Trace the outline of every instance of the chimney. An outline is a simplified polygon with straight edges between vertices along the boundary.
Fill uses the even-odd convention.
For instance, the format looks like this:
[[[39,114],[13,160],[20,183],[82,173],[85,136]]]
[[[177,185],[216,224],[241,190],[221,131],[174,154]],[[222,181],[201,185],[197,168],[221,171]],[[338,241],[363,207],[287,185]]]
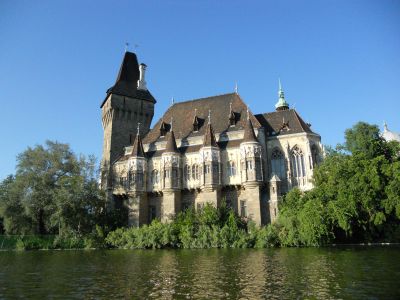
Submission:
[[[137,89],[142,90],[147,90],[147,85],[145,79],[145,74],[147,66],[145,64],[141,63],[139,66],[140,76],[138,82],[138,84]]]

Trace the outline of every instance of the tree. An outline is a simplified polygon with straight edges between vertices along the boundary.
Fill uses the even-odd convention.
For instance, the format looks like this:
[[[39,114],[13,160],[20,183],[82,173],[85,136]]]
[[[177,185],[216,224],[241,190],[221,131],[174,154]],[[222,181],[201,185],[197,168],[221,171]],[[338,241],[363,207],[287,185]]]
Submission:
[[[365,154],[367,158],[372,158],[382,154],[384,154],[384,140],[380,137],[379,127],[376,125],[371,125],[367,123],[363,122],[359,122],[351,128],[345,131],[345,141],[344,148],[353,154],[361,153]]]
[[[330,150],[323,163],[314,170],[314,189],[303,193],[295,189],[288,193],[281,204],[277,225],[280,240],[283,245],[319,245],[333,241],[340,242],[400,241],[400,144],[396,142],[387,142],[379,136],[378,126],[360,122],[346,131],[345,136],[346,140],[344,145],[339,145],[336,150]]]
[[[105,209],[105,201],[101,192],[98,188],[95,166],[95,159],[91,157],[87,158],[83,156],[77,157],[67,144],[47,141],[45,146],[38,145],[33,148],[29,148],[17,156],[17,162],[16,175],[8,177],[2,182],[0,190],[0,215],[4,220],[4,226],[7,233],[21,234],[28,233],[39,234],[60,233],[64,230],[69,230],[78,233],[86,233],[91,231],[104,215]]]

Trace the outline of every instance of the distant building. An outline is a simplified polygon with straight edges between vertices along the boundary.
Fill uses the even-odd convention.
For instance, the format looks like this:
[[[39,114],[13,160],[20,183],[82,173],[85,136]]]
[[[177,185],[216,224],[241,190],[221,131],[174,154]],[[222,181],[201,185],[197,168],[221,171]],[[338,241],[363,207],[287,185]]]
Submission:
[[[253,114],[237,92],[181,102],[173,103],[151,129],[156,101],[147,88],[145,78],[146,64],[139,65],[135,53],[126,52],[115,84],[107,91],[107,95],[101,105],[104,136],[101,185],[107,192],[114,205],[127,205],[129,212],[129,224],[134,227],[149,223],[154,217],[166,222],[180,211],[190,207],[201,209],[207,202],[217,206],[224,202],[244,218],[250,219],[259,225],[274,221],[278,213],[278,202],[282,194],[295,187],[305,190],[312,188],[313,169],[322,159],[321,137],[311,129],[311,125],[305,122],[294,109],[290,109],[282,88],[279,83],[278,101],[273,112]]]
[[[400,134],[398,133],[393,132],[389,130],[387,125],[385,121],[384,124],[384,130],[382,134],[382,136],[385,140],[389,142],[390,141],[396,141],[400,142]]]

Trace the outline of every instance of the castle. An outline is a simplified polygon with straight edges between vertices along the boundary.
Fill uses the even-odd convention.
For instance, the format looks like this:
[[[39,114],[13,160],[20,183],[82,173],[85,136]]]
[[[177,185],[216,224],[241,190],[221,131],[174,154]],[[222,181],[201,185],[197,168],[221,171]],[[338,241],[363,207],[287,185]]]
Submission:
[[[146,64],[139,64],[135,53],[126,52],[115,84],[107,90],[107,95],[101,105],[104,136],[102,164],[101,186],[107,193],[113,205],[123,205],[128,208],[128,222],[131,227],[150,223],[155,217],[167,222],[179,212],[189,207],[200,209],[207,203],[217,206],[224,202],[242,217],[253,221],[258,225],[266,224],[275,220],[278,213],[278,203],[282,195],[295,186],[305,190],[312,188],[313,169],[322,159],[323,150],[320,136],[311,129],[311,125],[305,122],[294,109],[290,109],[280,85],[274,112],[253,114],[237,92],[176,103],[172,104],[152,129],[151,126],[156,100],[148,90],[145,77]]]

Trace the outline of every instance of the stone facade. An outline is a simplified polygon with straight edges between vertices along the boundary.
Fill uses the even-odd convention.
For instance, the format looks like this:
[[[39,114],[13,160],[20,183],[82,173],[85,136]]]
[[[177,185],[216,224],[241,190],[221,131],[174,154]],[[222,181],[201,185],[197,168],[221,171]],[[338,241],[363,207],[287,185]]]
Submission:
[[[224,202],[235,210],[241,217],[253,220],[257,225],[266,224],[275,220],[279,210],[278,204],[282,195],[294,187],[306,190],[312,188],[312,175],[314,166],[322,160],[323,149],[320,136],[313,131],[287,103],[280,86],[276,112],[253,115],[239,95],[235,93],[176,103],[171,106],[157,123],[150,129],[151,120],[153,116],[155,100],[146,89],[146,94],[136,92],[147,87],[140,82],[142,76],[138,76],[128,85],[132,90],[115,93],[111,88],[102,106],[104,135],[102,187],[108,190],[110,199],[120,199],[129,209],[129,225],[136,226],[149,223],[154,217],[166,222],[172,219],[178,212],[190,207],[201,209],[207,202],[217,207]],[[139,68],[137,62],[126,67],[126,56],[120,69],[129,73],[129,67]],[[132,57],[134,53],[127,53]]]

